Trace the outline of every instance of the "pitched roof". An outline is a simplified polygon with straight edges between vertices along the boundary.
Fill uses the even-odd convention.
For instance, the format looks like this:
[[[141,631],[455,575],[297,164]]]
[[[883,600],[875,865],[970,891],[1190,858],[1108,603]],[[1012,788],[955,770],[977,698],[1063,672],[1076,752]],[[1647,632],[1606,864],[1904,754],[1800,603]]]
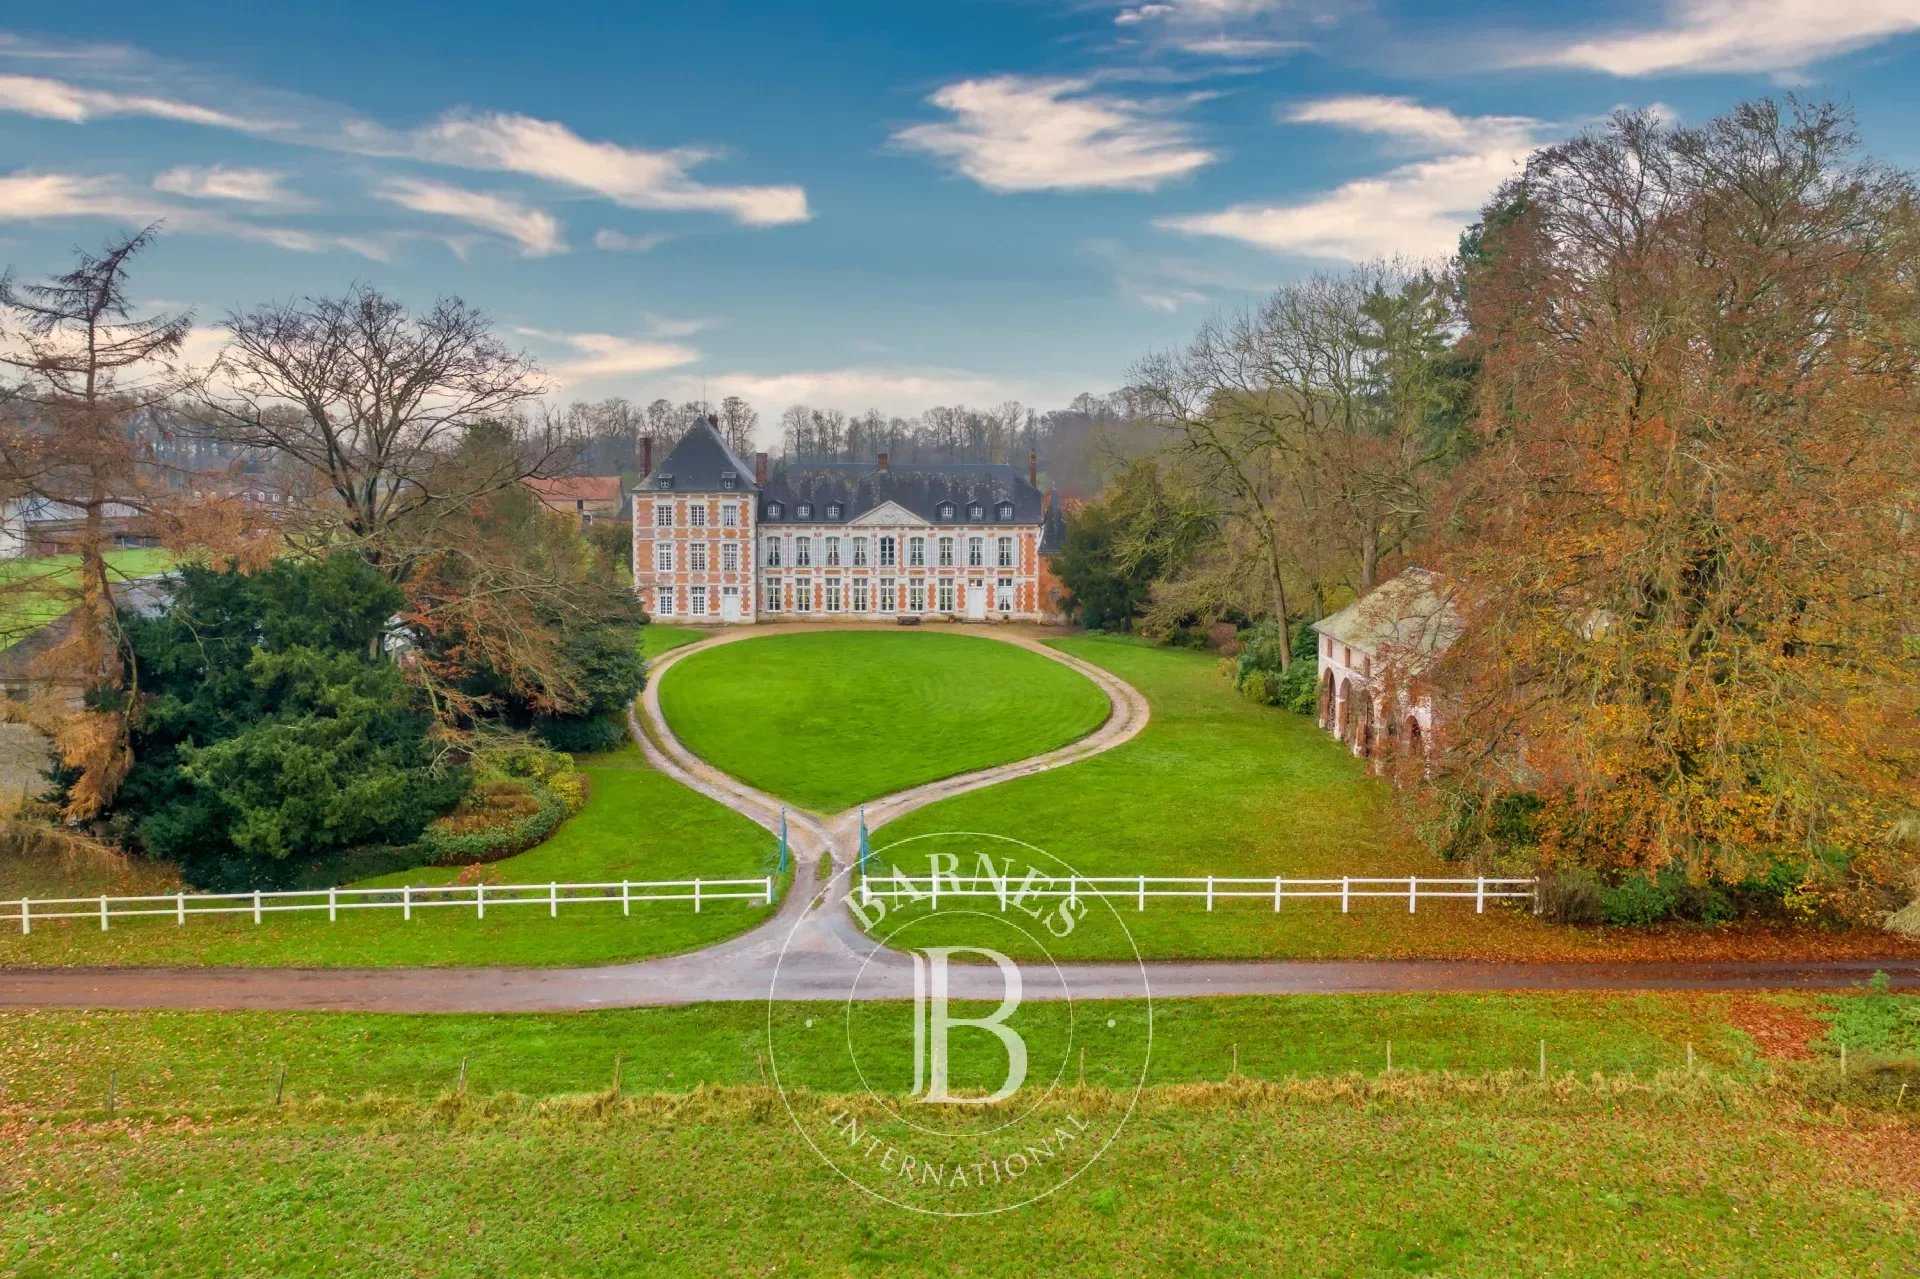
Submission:
[[[580,500],[619,503],[623,499],[620,476],[614,475],[590,475],[584,476],[531,477],[524,481],[529,488],[544,500],[576,501]]]
[[[1429,570],[1411,567],[1378,586],[1361,599],[1313,625],[1313,629],[1339,642],[1376,655],[1391,650],[1418,658],[1430,657],[1445,649],[1460,634],[1461,621],[1452,606],[1443,579]]]
[[[760,518],[765,523],[849,523],[885,503],[892,502],[929,524],[1038,524],[1044,515],[1044,497],[1016,466],[994,463],[963,463],[895,465],[883,470],[871,462],[809,462],[790,466],[771,479],[761,495]],[[950,520],[940,519],[939,507],[950,502],[956,510]],[[968,517],[967,507],[974,502],[983,506],[981,518]],[[1012,503],[1011,518],[1001,519],[997,508],[1003,503]],[[812,506],[811,514],[801,518],[797,510],[802,503]],[[838,502],[842,512],[837,516],[829,515],[829,505]],[[768,513],[774,503],[782,508],[778,517]]]
[[[652,490],[663,488],[685,492],[711,492],[723,490],[722,475],[729,472],[733,474],[732,487],[741,491],[754,488],[754,470],[731,451],[712,422],[704,417],[694,425],[637,488]]]

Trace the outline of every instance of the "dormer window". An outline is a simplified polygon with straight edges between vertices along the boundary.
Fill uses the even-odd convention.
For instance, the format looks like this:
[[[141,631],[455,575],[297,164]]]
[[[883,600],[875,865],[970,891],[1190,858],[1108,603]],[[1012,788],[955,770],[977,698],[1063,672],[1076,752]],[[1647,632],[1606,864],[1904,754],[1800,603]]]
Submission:
[[[978,503],[971,503],[968,508],[968,515],[969,519],[977,520],[983,517],[984,509],[982,505]]]
[[[1014,509],[1013,504],[1009,502],[1001,502],[997,509],[997,519],[1004,521],[1012,520]]]
[[[767,511],[768,518],[779,519],[783,514],[783,504],[778,502],[768,504]]]
[[[797,508],[797,517],[801,519],[807,519],[812,517],[812,505],[809,503],[800,503]]]
[[[828,517],[834,519],[839,519],[843,517],[844,513],[844,505],[839,502],[834,502],[829,504],[827,509]]]
[[[942,520],[950,520],[954,517],[955,511],[955,506],[951,503],[940,503],[938,510],[938,517]]]
[[[663,473],[656,478],[656,488],[663,490],[671,490],[673,487],[674,476],[669,473]]]
[[[733,490],[736,485],[736,473],[729,471],[724,471],[720,477],[720,487],[724,490]]]

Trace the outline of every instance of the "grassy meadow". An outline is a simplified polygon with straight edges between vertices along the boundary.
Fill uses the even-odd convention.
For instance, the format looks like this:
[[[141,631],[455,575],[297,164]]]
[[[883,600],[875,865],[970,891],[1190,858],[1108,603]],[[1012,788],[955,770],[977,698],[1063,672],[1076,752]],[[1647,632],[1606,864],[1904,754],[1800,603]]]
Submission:
[[[1104,722],[1110,707],[1098,687],[1067,667],[997,641],[939,631],[856,630],[777,634],[724,645],[685,658],[663,676],[661,707],[677,736],[700,757],[747,783],[812,811],[830,813],[915,785],[1042,753],[1086,735]]]

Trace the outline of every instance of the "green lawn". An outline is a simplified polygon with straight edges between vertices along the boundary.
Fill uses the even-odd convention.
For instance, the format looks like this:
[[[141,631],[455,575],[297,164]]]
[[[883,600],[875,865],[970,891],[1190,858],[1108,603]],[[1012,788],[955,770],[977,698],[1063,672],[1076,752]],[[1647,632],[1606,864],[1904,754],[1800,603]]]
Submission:
[[[650,661],[671,650],[709,637],[710,632],[696,628],[670,625],[650,622],[641,629],[640,642],[642,656]]]
[[[1400,821],[1389,789],[1307,718],[1238,698],[1212,656],[1118,637],[1088,636],[1055,641],[1055,647],[1111,670],[1137,687],[1151,702],[1152,720],[1134,740],[1088,760],[931,805],[873,833],[878,869],[900,855],[904,869],[925,875],[928,850],[959,851],[969,867],[976,849],[1027,859],[1018,847],[925,837],[890,856],[889,843],[946,832],[982,832],[1013,837],[1037,846],[1059,862],[1038,859],[1042,868],[1092,875],[1375,876],[1458,874],[1422,850]],[[1048,950],[1060,957],[1123,957],[1131,954],[1121,924],[1146,957],[1507,955],[1537,944],[1551,929],[1526,915],[1501,910],[1475,917],[1470,904],[1426,904],[1413,916],[1398,902],[1364,900],[1345,916],[1327,900],[1293,902],[1275,914],[1269,900],[1220,902],[1211,914],[1198,899],[1160,899],[1138,912],[1134,901],[1119,902],[1121,920],[1096,906],[1067,939],[1047,938]],[[956,915],[915,932],[928,943],[982,938],[979,920]],[[1002,948],[1029,955],[1038,948],[1015,941]],[[920,918],[927,909],[909,907],[904,918]]]
[[[662,677],[661,706],[676,734],[694,752],[737,778],[815,812],[831,813],[914,785],[1030,756],[1076,740],[1101,725],[1109,711],[1105,695],[1087,679],[1059,664],[997,641],[946,632],[869,630],[778,634],[719,646],[684,659]]]
[[[37,924],[31,937],[0,931],[0,965],[168,964],[277,966],[572,965],[619,961],[689,949],[738,933],[769,913],[759,904],[729,901],[709,904],[698,914],[673,902],[636,905],[630,919],[614,904],[563,907],[558,920],[536,905],[490,909],[484,922],[459,909],[422,910],[404,923],[394,911],[347,912],[330,924],[323,914],[271,916],[258,927],[246,915],[191,919],[181,928],[170,919],[121,921],[105,932],[82,920]],[[599,882],[622,879],[749,878],[770,871],[774,841],[762,828],[648,768],[635,746],[583,762],[591,787],[588,805],[543,844],[483,869],[488,883]],[[430,867],[365,881],[370,885],[445,884],[462,875],[458,868]]]
[[[5,591],[4,603],[0,603],[0,650],[10,646],[31,631],[67,613],[75,604],[70,592],[81,561],[77,554],[0,561],[0,591]],[[106,552],[106,560],[117,581],[153,576],[173,566],[174,554],[161,548],[124,548]]]
[[[100,1105],[112,1072],[122,1106],[168,1109],[261,1105],[285,1062],[289,1097],[349,1099],[370,1091],[422,1100],[450,1089],[464,1060],[470,1092],[551,1095],[604,1087],[618,1053],[627,1088],[642,1093],[758,1083],[769,1024],[766,1004],[749,1002],[552,1015],[406,1015],[341,1013],[0,1012],[0,1105],[41,1112]],[[1566,994],[1265,997],[1155,1001],[1150,1083],[1223,1082],[1236,1064],[1242,1077],[1281,1081],[1296,1075],[1383,1074],[1390,1040],[1397,1070],[1477,1072],[1537,1069],[1539,1041],[1548,1041],[1550,1070],[1581,1075],[1678,1070],[1692,1042],[1700,1068],[1743,1074],[1755,1064],[1753,1042],[1728,1021],[1726,998]],[[1012,1019],[1038,1064],[1093,1036],[1086,1077],[1091,1084],[1119,1084],[1138,1063],[1103,1059],[1099,1046],[1110,1038],[1136,1044],[1147,1014],[1140,1001],[1107,1001],[1074,1009],[1029,1000]],[[782,1050],[805,1054],[811,1081],[834,1090],[858,1089],[861,1077],[836,1053],[843,1041],[844,1004],[793,1003],[773,1007]],[[855,1004],[850,1028],[862,1061],[886,1071],[910,1060],[910,1004]],[[998,1064],[986,1036],[956,1034],[953,1044],[956,1078],[978,1064]]]
[[[9,1275],[837,1273],[1437,1275],[1907,1275],[1920,1237],[1916,1115],[1819,1091],[1832,1066],[1773,1072],[1729,1021],[1726,996],[1309,997],[1160,1002],[1151,1080],[1111,1149],[1061,1192],[1004,1216],[956,1220],[916,1215],[876,1202],[822,1164],[762,1079],[766,1008],[754,1004],[545,1016],[137,1013],[0,1013],[0,1271]],[[1042,1118],[1116,1113],[1131,1097],[1096,1069],[1036,1104]],[[909,1044],[905,1005],[862,1007],[852,1033],[866,1070]],[[812,1128],[850,1106],[892,1139],[909,1140],[872,1098],[828,1091],[789,1095],[795,1118]],[[778,1033],[840,1052],[839,1004],[778,1008]],[[1024,1005],[1017,1016],[1038,1061],[1058,1048],[1068,1011]],[[1140,1020],[1137,1003],[1082,1005],[1083,1034]],[[1538,1039],[1554,1052],[1546,1082],[1532,1075]],[[829,1087],[860,1088],[849,1070],[816,1076]],[[618,1054],[624,1099],[610,1088]],[[1689,1041],[1699,1068],[1680,1070]],[[110,1076],[117,1117],[104,1114]]]

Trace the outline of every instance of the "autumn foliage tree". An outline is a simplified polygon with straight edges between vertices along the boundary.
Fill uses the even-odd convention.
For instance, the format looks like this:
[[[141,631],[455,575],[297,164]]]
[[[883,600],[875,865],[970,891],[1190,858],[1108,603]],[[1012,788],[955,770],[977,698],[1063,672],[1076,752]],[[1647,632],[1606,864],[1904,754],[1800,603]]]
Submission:
[[[78,562],[73,570],[59,560],[11,574],[0,593],[32,629],[64,614],[54,642],[35,656],[32,674],[39,693],[11,711],[50,734],[67,776],[65,816],[77,820],[93,817],[110,801],[131,763],[127,726],[138,695],[138,669],[117,609],[122,580],[108,560],[117,527],[137,521],[152,538],[171,533],[169,491],[135,425],[138,416],[162,403],[181,386],[175,362],[193,320],[186,314],[136,316],[127,290],[131,262],[154,241],[155,227],[111,241],[99,254],[81,253],[72,270],[38,284],[0,275],[0,368],[13,376],[0,386],[0,493],[17,507],[64,517],[61,551]]]
[[[1603,129],[1540,152],[1495,200],[1467,282],[1473,349],[1482,362],[1477,454],[1448,507],[1459,531],[1443,557],[1465,632],[1431,676],[1450,707],[1439,768],[1457,817],[1486,820],[1516,793],[1540,804],[1529,833],[1545,863],[1650,870],[1677,865],[1694,877],[1733,881],[1788,866],[1804,902],[1821,898],[1858,916],[1892,902],[1904,876],[1890,834],[1920,792],[1920,232],[1911,177],[1862,160],[1843,111],[1791,101],[1751,103],[1700,127],[1674,127],[1649,114],[1621,114]]]

